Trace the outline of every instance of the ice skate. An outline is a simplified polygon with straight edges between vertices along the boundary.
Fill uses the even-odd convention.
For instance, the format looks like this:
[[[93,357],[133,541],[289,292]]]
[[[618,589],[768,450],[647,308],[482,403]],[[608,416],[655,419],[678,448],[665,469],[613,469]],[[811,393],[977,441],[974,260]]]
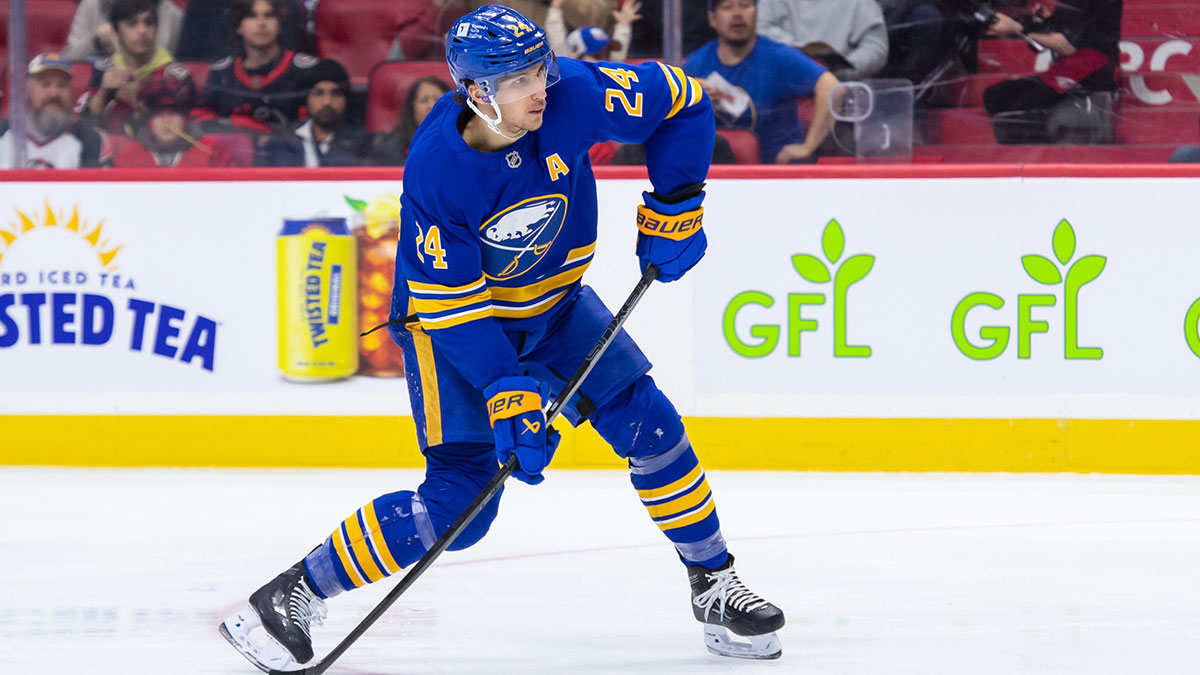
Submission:
[[[692,606],[695,617],[704,624],[705,647],[713,654],[747,659],[775,659],[782,655],[781,643],[776,633],[784,624],[784,615],[782,611],[744,586],[733,567],[734,559],[731,554],[726,563],[713,571],[700,566],[687,566],[692,590]]]
[[[302,664],[312,659],[313,653],[310,628],[312,624],[320,625],[327,613],[324,601],[312,592],[305,577],[303,562],[299,562],[250,595],[249,604],[222,622],[219,632],[241,653],[257,667],[265,672],[285,669],[293,663]]]

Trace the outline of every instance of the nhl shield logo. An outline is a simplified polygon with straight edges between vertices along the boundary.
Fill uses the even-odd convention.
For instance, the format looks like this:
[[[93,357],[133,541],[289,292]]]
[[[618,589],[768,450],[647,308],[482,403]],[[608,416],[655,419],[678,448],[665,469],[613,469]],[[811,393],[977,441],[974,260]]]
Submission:
[[[506,155],[506,159],[509,167],[514,169],[519,167],[522,162],[521,156],[519,155],[518,151],[514,150]]]

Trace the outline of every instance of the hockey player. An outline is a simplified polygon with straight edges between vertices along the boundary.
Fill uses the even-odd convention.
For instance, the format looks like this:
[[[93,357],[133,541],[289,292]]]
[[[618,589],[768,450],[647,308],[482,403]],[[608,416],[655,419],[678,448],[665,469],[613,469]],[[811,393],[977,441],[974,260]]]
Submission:
[[[594,253],[597,227],[597,192],[586,152],[597,140],[645,143],[652,187],[637,210],[638,254],[643,269],[655,264],[661,281],[677,280],[699,261],[707,245],[702,224],[704,186],[715,132],[711,106],[700,85],[677,68],[653,62],[635,66],[556,59],[539,27],[512,9],[488,4],[455,22],[447,39],[447,59],[457,90],[440,99],[416,133],[405,170],[392,318],[405,320],[393,334],[403,348],[418,438],[427,463],[425,482],[416,490],[381,495],[353,513],[301,561],[252,594],[249,606],[223,622],[222,634],[259,667],[312,659],[310,626],[325,615],[324,599],[384,578],[419,560],[514,452],[520,465],[514,477],[538,485],[559,441],[547,424],[543,409],[590,350],[613,317],[593,291],[579,282]],[[752,658],[777,658],[783,612],[741,584],[721,532],[711,490],[674,407],[647,373],[651,365],[628,335],[621,332],[563,411],[575,426],[586,419],[629,465],[632,483],[652,519],[673,544],[689,575],[694,616],[705,625],[705,644],[715,653]],[[465,529],[449,548],[462,550],[483,538],[497,512],[500,494]],[[249,633],[261,624],[270,640],[254,642]]]

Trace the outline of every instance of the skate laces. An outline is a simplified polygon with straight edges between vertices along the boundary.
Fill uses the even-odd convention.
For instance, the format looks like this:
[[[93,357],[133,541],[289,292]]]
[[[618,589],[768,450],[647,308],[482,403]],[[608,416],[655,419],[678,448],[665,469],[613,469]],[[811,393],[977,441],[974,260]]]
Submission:
[[[726,607],[730,606],[737,611],[744,613],[753,611],[769,604],[768,602],[745,587],[738,577],[734,569],[730,567],[729,569],[705,573],[705,579],[713,584],[708,590],[697,595],[693,601],[696,606],[703,608],[706,617],[715,603],[719,603],[719,615],[724,619]]]
[[[289,595],[288,604],[288,618],[298,625],[307,638],[311,639],[310,624],[322,625],[328,610],[322,599],[314,594],[302,577],[293,592]]]

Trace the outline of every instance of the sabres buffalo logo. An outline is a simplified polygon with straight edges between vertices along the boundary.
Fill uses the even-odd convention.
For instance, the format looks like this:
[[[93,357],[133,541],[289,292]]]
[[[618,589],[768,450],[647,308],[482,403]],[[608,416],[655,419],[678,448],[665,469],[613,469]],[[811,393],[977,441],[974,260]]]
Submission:
[[[485,274],[489,279],[502,280],[517,276],[529,270],[543,258],[562,229],[566,217],[567,201],[564,195],[556,194],[530,198],[506,208],[490,218],[479,228],[483,245],[483,266]]]

